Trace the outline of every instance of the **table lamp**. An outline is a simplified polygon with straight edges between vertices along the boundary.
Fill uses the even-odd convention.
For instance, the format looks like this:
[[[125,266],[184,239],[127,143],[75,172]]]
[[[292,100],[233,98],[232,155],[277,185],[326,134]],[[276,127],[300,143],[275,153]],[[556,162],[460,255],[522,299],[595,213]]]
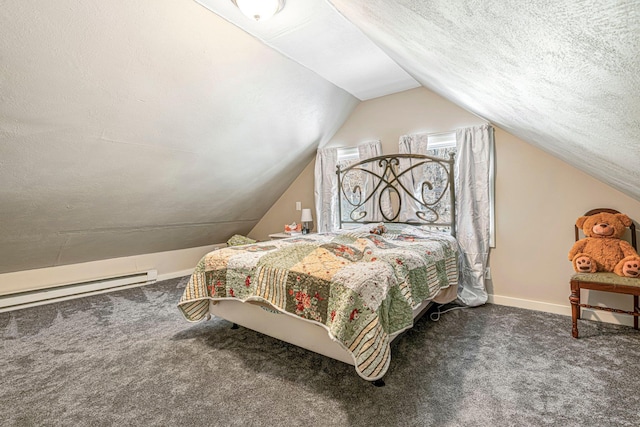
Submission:
[[[311,225],[311,223],[313,220],[311,210],[306,208],[302,210],[302,214],[301,218],[302,226],[302,234],[309,234]]]

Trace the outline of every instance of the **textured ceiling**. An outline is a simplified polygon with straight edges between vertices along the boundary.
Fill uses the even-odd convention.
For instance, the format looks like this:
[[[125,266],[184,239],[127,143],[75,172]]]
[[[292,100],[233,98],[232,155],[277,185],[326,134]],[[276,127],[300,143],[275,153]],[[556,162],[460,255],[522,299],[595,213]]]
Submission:
[[[526,141],[543,149],[634,198],[640,200],[640,18],[640,1],[560,1],[478,0],[451,1],[393,0],[330,0],[339,11],[366,34],[405,70],[423,85],[466,109],[479,115]]]
[[[356,27],[347,20],[326,0],[298,0],[288,1],[282,11],[268,21],[257,22],[248,18],[229,0],[196,0],[197,2],[258,38],[268,45],[316,73],[327,80],[344,89],[362,101],[421,86]]]

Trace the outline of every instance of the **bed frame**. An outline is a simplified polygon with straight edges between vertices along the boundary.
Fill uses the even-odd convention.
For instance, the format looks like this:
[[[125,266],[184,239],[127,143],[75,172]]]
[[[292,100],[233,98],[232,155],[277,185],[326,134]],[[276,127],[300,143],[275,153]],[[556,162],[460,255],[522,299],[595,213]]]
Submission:
[[[454,153],[450,153],[447,159],[427,155],[409,154],[398,154],[382,156],[366,159],[345,167],[337,166],[338,191],[339,195],[338,206],[340,229],[346,224],[360,224],[384,222],[399,222],[416,225],[450,228],[452,236],[456,234],[455,227],[456,219],[455,200]],[[413,204],[414,215],[411,220],[399,221],[404,204]],[[373,213],[365,210],[373,206]],[[440,178],[437,183],[431,178]],[[422,169],[423,173],[416,176]],[[385,198],[390,201],[385,204]],[[445,203],[448,197],[450,203]],[[344,219],[345,214],[349,219]]]
[[[450,154],[449,159],[423,155],[396,154],[388,156],[380,156],[361,161],[344,168],[337,167],[339,199],[338,207],[341,228],[348,224],[362,224],[384,222],[398,222],[403,204],[410,203],[416,207],[415,220],[402,222],[408,224],[450,228],[451,234],[455,236],[454,154]],[[225,300],[209,302],[209,313],[233,323],[233,329],[239,325],[354,366],[353,357],[341,345],[330,338],[325,327],[297,316],[278,312],[261,303]],[[443,290],[431,300],[425,301],[413,310],[414,324],[436,302],[442,304],[456,300],[457,289],[450,287]],[[370,212],[365,211],[366,206],[375,206],[382,221]],[[416,173],[429,168],[434,168],[416,181]],[[384,386],[384,381],[380,379],[371,382],[377,386]],[[396,339],[402,332],[389,336],[392,340]],[[386,196],[390,199],[390,204],[383,203]],[[358,176],[359,185],[352,185]],[[431,180],[434,176],[438,177],[438,182]],[[429,192],[436,192],[435,196],[430,197]],[[343,221],[343,213],[349,217]],[[448,197],[451,204],[445,203]]]

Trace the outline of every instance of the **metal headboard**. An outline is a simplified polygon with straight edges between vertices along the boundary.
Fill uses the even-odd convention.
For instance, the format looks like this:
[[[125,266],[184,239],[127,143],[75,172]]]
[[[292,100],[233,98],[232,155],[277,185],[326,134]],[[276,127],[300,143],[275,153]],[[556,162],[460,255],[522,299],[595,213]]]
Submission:
[[[381,222],[398,222],[404,205],[414,205],[413,220],[402,222],[409,224],[449,227],[454,237],[456,217],[455,204],[454,153],[450,153],[448,159],[425,155],[403,154],[385,155],[363,160],[344,168],[337,166],[338,191],[338,207],[340,227],[346,224],[363,224]],[[430,174],[420,172],[428,169],[424,168],[442,168],[439,172],[446,181],[437,187],[430,180]],[[377,204],[375,210],[379,215],[379,219],[374,220],[372,212],[366,212],[367,207]],[[382,199],[391,199],[394,194],[395,199],[394,204],[386,209]],[[443,209],[451,211],[449,220],[443,219]],[[450,199],[450,206],[442,206],[448,194]],[[343,212],[348,215],[349,220],[343,220]],[[357,181],[355,185],[350,181]],[[366,182],[365,188],[361,185]]]

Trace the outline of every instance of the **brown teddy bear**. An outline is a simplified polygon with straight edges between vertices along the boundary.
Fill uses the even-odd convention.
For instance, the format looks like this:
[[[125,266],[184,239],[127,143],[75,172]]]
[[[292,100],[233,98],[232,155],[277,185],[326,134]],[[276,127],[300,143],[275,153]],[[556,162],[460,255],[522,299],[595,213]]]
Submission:
[[[569,252],[569,259],[573,264],[574,270],[579,273],[612,272],[620,276],[633,277],[640,277],[640,257],[634,248],[626,241],[621,239],[627,227],[631,225],[633,221],[626,215],[620,213],[616,214],[604,212],[581,217],[576,220],[576,225],[583,230],[586,237],[576,242]]]

